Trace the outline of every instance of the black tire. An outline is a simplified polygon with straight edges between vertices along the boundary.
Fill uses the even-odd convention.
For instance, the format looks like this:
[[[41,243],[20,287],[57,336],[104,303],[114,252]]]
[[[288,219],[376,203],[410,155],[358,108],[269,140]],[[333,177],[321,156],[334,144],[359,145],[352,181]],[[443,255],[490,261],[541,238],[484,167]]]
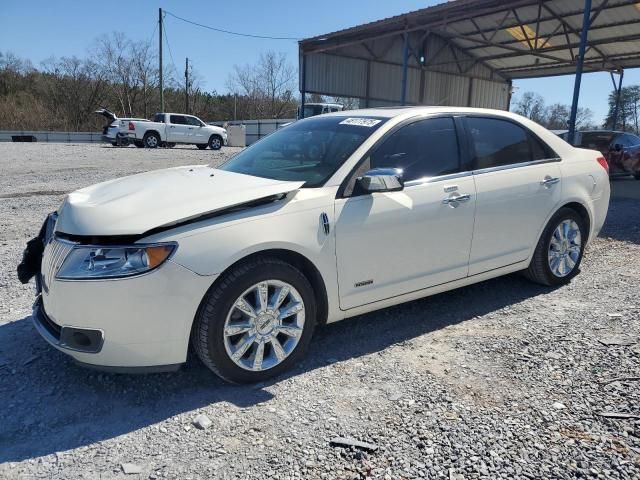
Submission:
[[[212,150],[219,150],[222,148],[223,144],[223,140],[221,136],[215,134],[211,136],[209,140],[208,145]]]
[[[239,264],[226,273],[205,296],[194,321],[191,336],[192,347],[202,362],[210,369],[224,380],[235,383],[251,383],[260,382],[280,374],[298,363],[307,351],[316,323],[316,305],[312,287],[307,278],[295,267],[277,258],[266,257],[250,260]],[[289,283],[300,293],[305,307],[305,320],[302,334],[294,350],[279,364],[269,369],[258,371],[247,370],[235,364],[226,351],[224,344],[224,324],[228,313],[235,301],[241,296],[243,292],[260,281],[274,279]]]
[[[196,144],[197,148],[201,150],[205,150],[207,148],[208,144]]]
[[[134,145],[138,148],[144,148],[144,144],[143,142],[139,140],[135,140],[134,143]]]
[[[570,208],[564,207],[555,213],[546,226],[540,238],[528,269],[523,272],[526,278],[534,282],[547,286],[560,286],[568,283],[580,272],[580,264],[583,257],[585,244],[588,237],[588,230],[582,217],[574,210]],[[558,276],[553,273],[549,264],[548,254],[554,230],[565,220],[573,220],[578,226],[580,231],[581,241],[579,256],[571,272],[564,276]]]
[[[144,135],[143,140],[143,144],[145,148],[156,148],[161,145],[161,140],[159,135],[155,132],[148,132]]]

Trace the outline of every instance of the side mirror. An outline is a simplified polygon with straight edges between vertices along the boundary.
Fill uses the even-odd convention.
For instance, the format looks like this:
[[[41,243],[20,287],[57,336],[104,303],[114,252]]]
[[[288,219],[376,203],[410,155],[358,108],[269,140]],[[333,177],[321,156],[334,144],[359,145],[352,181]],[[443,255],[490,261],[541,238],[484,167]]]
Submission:
[[[404,182],[402,178],[403,173],[401,169],[387,168],[381,168],[377,169],[373,169],[369,171],[361,177],[360,176],[356,181],[359,190],[364,193],[387,192],[400,191],[404,189]]]
[[[614,144],[614,149],[617,153],[618,152],[622,151],[622,145],[618,143]]]

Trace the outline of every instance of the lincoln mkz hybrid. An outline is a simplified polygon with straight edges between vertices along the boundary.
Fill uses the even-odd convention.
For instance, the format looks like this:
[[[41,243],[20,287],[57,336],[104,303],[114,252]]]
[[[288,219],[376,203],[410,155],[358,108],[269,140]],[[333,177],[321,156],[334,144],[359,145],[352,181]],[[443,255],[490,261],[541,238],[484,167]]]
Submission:
[[[543,285],[556,286],[569,282],[578,273],[585,248],[601,229],[607,212],[610,191],[606,160],[599,151],[575,148],[532,121],[508,112],[470,108],[416,107],[344,111],[296,121],[243,150],[219,167],[203,165],[163,169],[112,180],[72,192],[45,222],[38,237],[29,242],[19,271],[22,282],[35,275],[37,292],[33,318],[37,330],[48,342],[82,364],[113,371],[173,371],[186,361],[189,348],[215,373],[232,382],[257,382],[278,374],[301,362],[317,326],[515,272]]]

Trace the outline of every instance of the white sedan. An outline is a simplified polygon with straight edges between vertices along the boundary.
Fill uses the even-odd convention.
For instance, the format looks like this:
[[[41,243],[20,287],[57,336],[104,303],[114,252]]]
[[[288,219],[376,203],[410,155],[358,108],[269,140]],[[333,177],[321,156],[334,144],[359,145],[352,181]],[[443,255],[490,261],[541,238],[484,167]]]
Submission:
[[[552,286],[565,284],[578,274],[584,250],[603,225],[609,204],[607,165],[600,152],[575,148],[533,122],[508,112],[468,108],[416,107],[339,112],[297,121],[252,145],[219,167],[189,166],[149,172],[94,185],[71,193],[43,227],[44,257],[33,260],[39,248],[27,249],[22,273],[33,263],[39,291],[32,318],[43,338],[82,364],[115,371],[158,371],[175,369],[186,361],[189,346],[212,371],[232,382],[258,382],[296,365],[306,351],[316,326],[518,271],[537,283]]]

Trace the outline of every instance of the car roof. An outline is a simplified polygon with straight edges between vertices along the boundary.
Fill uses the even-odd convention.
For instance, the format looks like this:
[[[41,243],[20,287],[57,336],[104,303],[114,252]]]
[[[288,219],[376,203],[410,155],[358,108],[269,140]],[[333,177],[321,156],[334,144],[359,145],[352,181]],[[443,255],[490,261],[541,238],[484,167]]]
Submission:
[[[593,134],[614,134],[629,133],[627,132],[611,130],[582,130],[578,132],[582,134],[588,133]]]
[[[369,117],[392,118],[404,116],[410,117],[416,115],[430,115],[442,113],[488,115],[492,115],[521,120],[522,116],[503,110],[479,108],[450,106],[395,106],[393,107],[385,107],[369,108],[328,113],[322,116],[330,116]]]

